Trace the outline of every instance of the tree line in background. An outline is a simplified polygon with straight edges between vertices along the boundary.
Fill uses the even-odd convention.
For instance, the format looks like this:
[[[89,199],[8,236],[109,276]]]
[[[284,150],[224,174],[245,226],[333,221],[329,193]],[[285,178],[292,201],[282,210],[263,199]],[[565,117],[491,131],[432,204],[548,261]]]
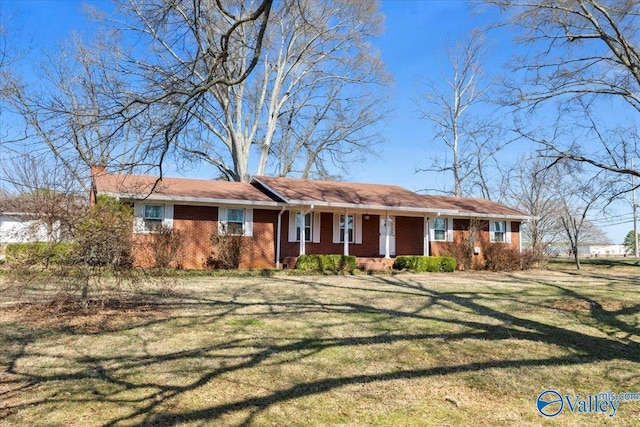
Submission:
[[[382,142],[378,125],[389,111],[384,106],[391,80],[372,41],[384,29],[379,3],[360,0],[162,1],[114,0],[109,11],[86,8],[98,28],[90,41],[75,35],[55,52],[36,52],[44,57],[34,77],[21,73],[32,52],[15,51],[10,16],[0,14],[0,143],[3,151],[4,191],[31,196],[35,201],[57,194],[88,193],[90,165],[102,164],[115,171],[163,174],[169,163],[183,169],[207,164],[224,180],[247,181],[254,173],[329,179],[347,170],[349,163],[375,153],[376,144]],[[490,52],[484,40],[497,30],[473,31],[467,38],[449,46],[441,75],[422,82],[416,101],[422,118],[434,125],[432,145],[437,153],[423,170],[451,175],[451,195],[476,196],[505,202],[534,216],[523,228],[524,239],[535,253],[546,254],[552,244],[563,240],[578,264],[577,247],[584,241],[605,238],[592,221],[593,215],[606,215],[609,204],[626,197],[633,188],[628,177],[640,175],[631,162],[638,157],[636,115],[640,107],[640,57],[638,36],[640,5],[626,0],[561,2],[489,0],[486,5],[498,7],[506,19],[495,27],[509,26],[515,32],[520,54],[509,65],[502,79],[488,77],[482,63]],[[510,161],[509,147],[526,140],[533,154]],[[7,130],[7,117],[22,119]],[[625,112],[615,121],[610,109]]]
[[[482,66],[487,54],[483,32],[473,32],[470,36],[447,47],[446,64],[439,79],[431,79],[422,85],[423,92],[417,100],[422,116],[434,126],[434,144],[442,147],[425,170],[450,173],[453,178],[453,194],[480,196],[505,202],[535,217],[523,227],[524,239],[535,253],[543,254],[558,241],[564,242],[579,269],[578,246],[588,241],[602,243],[606,239],[591,218],[607,217],[612,203],[621,201],[628,203],[630,193],[637,188],[632,178],[640,173],[633,166],[633,160],[639,157],[636,118],[639,109],[640,69],[640,3],[623,0],[581,0],[561,2],[506,0],[487,0],[486,4],[500,8],[504,21],[495,23],[493,30],[507,27],[515,31],[516,54],[498,78],[488,78]],[[515,141],[529,141],[534,151],[531,155],[508,163],[506,149]]]

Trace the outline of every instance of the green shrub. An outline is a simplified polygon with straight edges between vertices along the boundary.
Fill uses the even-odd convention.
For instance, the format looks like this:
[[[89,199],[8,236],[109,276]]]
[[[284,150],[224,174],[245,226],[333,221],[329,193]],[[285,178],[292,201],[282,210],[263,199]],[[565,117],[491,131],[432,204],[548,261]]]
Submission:
[[[393,268],[396,270],[407,270],[417,272],[439,272],[443,271],[450,272],[454,271],[456,266],[456,260],[451,257],[439,257],[417,256],[398,256],[394,262]]]
[[[357,269],[357,260],[355,256],[333,255],[300,255],[297,260],[295,269],[312,272],[337,274],[341,272],[350,273]]]
[[[33,265],[38,264],[58,264],[65,263],[71,256],[73,248],[72,244],[68,243],[31,242],[33,243],[14,243],[6,245],[6,258],[8,262],[22,262]]]
[[[319,258],[317,256],[305,255],[301,255],[297,258],[295,267],[297,270],[308,271],[317,271],[317,272],[321,271],[321,266]]]
[[[442,261],[441,266],[441,271],[446,272],[452,272],[456,270],[457,264],[456,259],[452,257],[441,257]]]

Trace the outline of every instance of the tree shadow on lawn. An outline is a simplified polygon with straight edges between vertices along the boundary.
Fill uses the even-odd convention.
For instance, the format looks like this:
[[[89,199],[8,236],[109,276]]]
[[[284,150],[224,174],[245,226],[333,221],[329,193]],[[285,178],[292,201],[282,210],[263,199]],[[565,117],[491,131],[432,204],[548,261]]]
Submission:
[[[436,321],[471,330],[457,333],[416,333],[398,334],[388,331],[369,336],[325,337],[298,337],[279,344],[275,338],[269,344],[259,345],[251,338],[236,338],[223,343],[161,354],[80,357],[74,360],[85,368],[74,373],[45,375],[25,372],[17,367],[19,359],[29,355],[28,345],[44,338],[36,334],[25,334],[18,338],[19,344],[9,357],[7,372],[15,376],[14,384],[22,384],[4,396],[27,392],[46,382],[70,382],[88,379],[100,381],[113,386],[114,391],[94,393],[90,400],[137,407],[124,415],[114,416],[105,426],[135,423],[145,425],[175,425],[187,422],[219,422],[230,414],[247,414],[239,425],[249,424],[261,413],[273,405],[323,393],[349,385],[385,381],[422,378],[485,370],[545,366],[563,366],[610,360],[640,361],[640,346],[636,341],[627,339],[623,342],[613,336],[599,337],[521,317],[513,313],[495,309],[481,303],[487,297],[481,292],[444,292],[432,289],[408,276],[365,278],[362,286],[350,288],[367,293],[400,293],[426,299],[416,310],[407,311],[348,301],[328,302],[317,299],[300,302],[263,300],[245,303],[237,294],[232,301],[214,300],[191,300],[175,305],[176,311],[189,306],[210,307],[218,311],[209,315],[177,315],[148,321],[149,326],[172,321],[188,321],[194,325],[213,325],[248,308],[260,308],[273,315],[301,316],[308,314],[373,316],[381,315],[385,318]],[[214,404],[205,408],[172,412],[167,409],[172,401],[187,393],[192,393],[223,375],[249,369],[265,363],[284,365],[310,357],[328,349],[421,340],[444,340],[448,342],[466,339],[496,341],[512,339],[550,344],[572,351],[569,356],[508,360],[504,359],[418,369],[398,369],[382,373],[327,377],[275,390],[264,396],[251,396],[228,403]],[[185,385],[169,385],[156,381],[137,381],[125,379],[124,373],[172,361],[203,359],[220,358],[225,360],[216,368],[206,368],[197,374],[195,380]],[[618,315],[633,313],[639,306],[623,308],[616,312],[606,312],[594,305],[592,320],[610,330],[614,329],[634,337],[638,337],[638,327],[619,320]],[[487,318],[487,322],[439,316],[430,310],[433,305],[445,304],[467,314],[471,312]],[[337,286],[304,277],[285,279],[293,286],[320,288]],[[54,403],[60,405],[74,401],[59,395],[29,402],[32,407]],[[540,281],[541,285],[552,286],[571,298],[590,300],[576,292],[551,283]],[[118,395],[124,390],[148,390],[142,397],[126,399]],[[6,405],[0,412],[0,421],[19,408]],[[132,325],[123,325],[120,331],[146,327],[145,321]],[[8,382],[3,382],[2,388],[7,390]],[[228,354],[239,354],[236,358]]]

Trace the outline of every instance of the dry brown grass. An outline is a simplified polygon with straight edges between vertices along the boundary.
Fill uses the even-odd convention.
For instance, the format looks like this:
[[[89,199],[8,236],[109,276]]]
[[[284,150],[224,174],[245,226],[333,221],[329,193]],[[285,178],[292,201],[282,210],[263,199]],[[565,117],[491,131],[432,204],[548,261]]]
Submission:
[[[42,304],[6,307],[0,313],[0,425],[440,425],[638,425],[640,401],[622,403],[613,419],[603,415],[564,413],[553,419],[545,419],[535,410],[538,393],[550,388],[569,394],[640,391],[640,286],[635,267],[611,269],[591,268],[584,271],[536,271],[521,273],[470,273],[381,276],[300,276],[184,279],[174,297],[161,299],[146,297],[137,303],[107,303],[105,309],[86,312]]]

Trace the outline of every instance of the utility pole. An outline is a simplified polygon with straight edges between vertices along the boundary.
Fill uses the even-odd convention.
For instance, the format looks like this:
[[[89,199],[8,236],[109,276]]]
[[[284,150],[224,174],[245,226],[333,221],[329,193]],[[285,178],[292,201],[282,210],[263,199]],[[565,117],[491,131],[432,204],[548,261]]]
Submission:
[[[633,218],[634,226],[633,230],[634,234],[634,255],[637,260],[639,257],[638,239],[637,224],[637,211],[635,182],[634,175],[631,176],[632,190],[632,196]],[[631,167],[634,171],[634,161],[635,160],[631,159]]]

